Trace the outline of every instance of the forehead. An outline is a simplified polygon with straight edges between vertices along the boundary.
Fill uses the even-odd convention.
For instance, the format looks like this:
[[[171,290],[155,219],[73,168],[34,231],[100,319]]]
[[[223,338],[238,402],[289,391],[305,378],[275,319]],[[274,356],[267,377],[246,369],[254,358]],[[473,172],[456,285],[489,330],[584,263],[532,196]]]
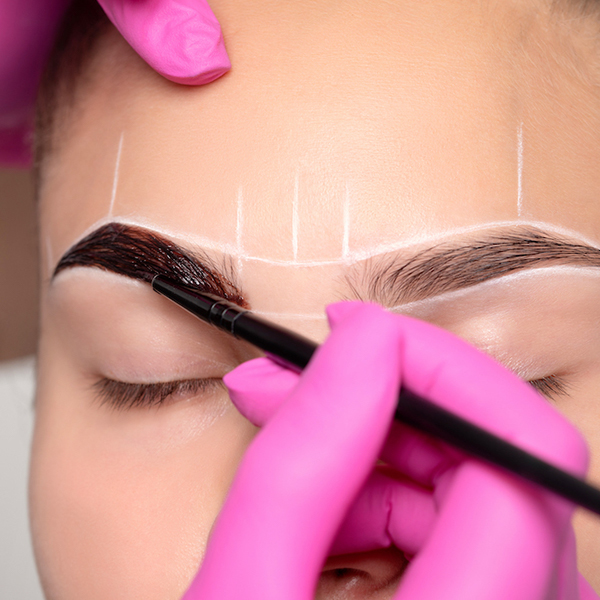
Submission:
[[[60,153],[49,164],[41,197],[43,246],[50,264],[93,224],[109,217],[133,219],[183,235],[192,234],[206,247],[233,248],[256,278],[270,278],[290,266],[300,266],[310,288],[323,273],[323,263],[338,264],[346,258],[474,226],[521,219],[546,221],[600,240],[597,204],[600,112],[595,83],[596,46],[590,33],[596,21],[550,11],[545,3],[435,2],[354,3],[328,2],[307,3],[235,2],[222,0],[210,3],[222,25],[233,68],[230,74],[207,87],[192,89],[167,83],[145,66],[114,33],[106,43]]]

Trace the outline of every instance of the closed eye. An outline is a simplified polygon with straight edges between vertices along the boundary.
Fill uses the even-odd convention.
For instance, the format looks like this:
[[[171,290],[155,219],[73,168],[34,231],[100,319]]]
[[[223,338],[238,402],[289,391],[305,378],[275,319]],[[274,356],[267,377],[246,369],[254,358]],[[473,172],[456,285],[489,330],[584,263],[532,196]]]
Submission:
[[[102,378],[93,384],[92,388],[100,403],[116,409],[123,410],[138,408],[149,408],[162,406],[167,402],[176,398],[188,398],[220,389],[226,390],[221,378],[190,379],[186,380],[161,382],[148,384],[123,382],[106,378]]]
[[[221,378],[210,378],[160,382],[148,384],[124,382],[101,377],[92,387],[96,396],[101,403],[122,410],[137,408],[148,408],[161,406],[167,401],[175,396],[183,398],[187,398],[225,388]],[[528,381],[528,383],[540,393],[550,400],[555,400],[568,394],[568,386],[562,377],[551,375],[546,377]]]

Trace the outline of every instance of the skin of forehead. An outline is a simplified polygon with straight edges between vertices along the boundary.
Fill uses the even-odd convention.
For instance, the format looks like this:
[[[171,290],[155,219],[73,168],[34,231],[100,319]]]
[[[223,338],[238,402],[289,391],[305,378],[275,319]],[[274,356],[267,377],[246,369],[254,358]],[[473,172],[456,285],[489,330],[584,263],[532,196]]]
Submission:
[[[222,1],[213,2],[235,68],[212,85],[190,89],[167,82],[150,70],[114,33],[94,63],[95,75],[79,103],[79,116],[66,125],[61,150],[47,162],[41,193],[42,250],[49,264],[92,224],[113,217],[125,220],[148,220],[168,230],[197,235],[246,259],[290,265],[300,262],[343,262],[350,257],[497,222],[539,221],[574,230],[593,240],[600,240],[600,206],[589,197],[597,185],[600,144],[591,133],[599,130],[600,112],[586,69],[569,63],[590,58],[584,23],[571,19],[569,29],[541,3],[520,6],[507,2],[491,8],[486,2],[357,3],[350,14],[341,2],[268,6]],[[320,291],[296,310],[312,311],[326,293]],[[316,268],[313,282],[322,282],[323,272]]]

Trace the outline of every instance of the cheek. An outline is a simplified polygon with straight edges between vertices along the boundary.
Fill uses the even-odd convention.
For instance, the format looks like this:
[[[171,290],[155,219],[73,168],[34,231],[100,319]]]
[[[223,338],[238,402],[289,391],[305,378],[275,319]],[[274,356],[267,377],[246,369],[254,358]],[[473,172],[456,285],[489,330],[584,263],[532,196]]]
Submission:
[[[208,426],[198,431],[192,414],[198,407],[139,415],[142,426],[133,414],[124,416],[125,422],[110,429],[100,414],[94,423],[90,409],[74,410],[64,373],[61,381],[59,367],[48,369],[54,380],[63,384],[60,388],[46,380],[42,363],[30,485],[32,527],[36,556],[44,588],[50,600],[133,600],[177,600],[189,584],[202,558],[210,529],[220,509],[240,459],[255,431],[229,403]],[[114,413],[110,418],[114,420],[122,417]],[[156,445],[151,444],[154,436],[158,437]]]

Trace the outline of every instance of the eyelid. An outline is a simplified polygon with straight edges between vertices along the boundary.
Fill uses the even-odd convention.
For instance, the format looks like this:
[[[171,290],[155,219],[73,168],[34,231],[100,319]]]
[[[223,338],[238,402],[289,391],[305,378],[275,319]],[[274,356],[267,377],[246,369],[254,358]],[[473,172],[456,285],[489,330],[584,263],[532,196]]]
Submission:
[[[183,397],[188,398],[220,388],[225,389],[222,378],[209,378],[191,379],[151,383],[149,384],[124,382],[102,377],[91,386],[96,397],[102,405],[109,406],[118,410],[126,410],[136,408],[147,408],[158,407],[165,404],[169,398],[177,394]]]
[[[123,382],[107,378],[101,378],[91,386],[95,394],[102,405],[108,405],[119,410],[126,410],[136,408],[149,408],[164,405],[168,398],[176,394],[186,397],[190,397],[203,392],[213,391],[218,388],[226,389],[221,378],[205,378],[180,380],[152,383],[148,384]],[[554,401],[569,394],[568,386],[563,378],[556,375],[550,375],[545,377],[527,381],[528,383],[549,400]]]

